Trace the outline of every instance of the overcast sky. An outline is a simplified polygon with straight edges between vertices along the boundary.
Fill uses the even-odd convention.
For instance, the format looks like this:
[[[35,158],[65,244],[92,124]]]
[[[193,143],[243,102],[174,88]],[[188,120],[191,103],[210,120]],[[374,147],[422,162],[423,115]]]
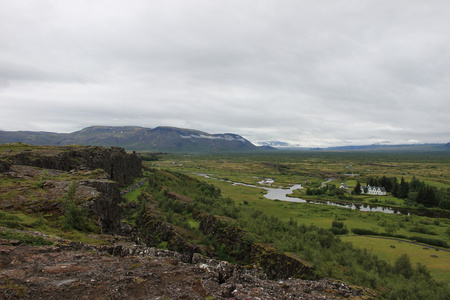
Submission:
[[[450,0],[366,0],[295,0],[291,1],[241,0],[163,0],[40,0],[32,1],[0,0],[0,130],[21,130],[71,132],[93,125],[133,125],[146,127],[171,126],[200,130],[210,133],[237,133],[253,142],[276,140],[307,146],[359,145],[377,143],[450,143]]]

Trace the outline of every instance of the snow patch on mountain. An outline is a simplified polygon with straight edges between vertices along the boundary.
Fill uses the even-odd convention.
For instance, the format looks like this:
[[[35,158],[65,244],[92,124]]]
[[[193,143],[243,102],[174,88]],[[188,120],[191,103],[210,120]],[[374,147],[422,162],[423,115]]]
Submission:
[[[233,141],[239,141],[243,142],[247,141],[243,138],[239,136],[224,134],[226,135],[204,135],[200,134],[202,135],[180,135],[180,137],[186,139],[190,139],[194,138],[201,139],[222,140]]]

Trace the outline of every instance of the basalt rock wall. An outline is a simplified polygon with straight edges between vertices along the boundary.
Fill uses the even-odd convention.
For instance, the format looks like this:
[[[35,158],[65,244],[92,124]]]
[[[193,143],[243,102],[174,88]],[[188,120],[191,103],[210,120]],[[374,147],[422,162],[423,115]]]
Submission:
[[[146,245],[153,247],[158,245],[162,242],[167,242],[167,247],[171,250],[179,252],[192,259],[193,253],[204,253],[200,247],[186,240],[179,231],[180,229],[162,220],[150,210],[152,209],[148,207],[142,211],[136,222],[139,231]]]
[[[121,219],[123,211],[121,204],[121,200],[120,191],[117,183],[107,180],[84,180],[80,182],[80,186],[92,187],[100,193],[91,200],[87,201],[87,205],[92,213],[98,216],[99,224],[103,233],[110,234],[119,233],[121,230]]]
[[[8,162],[0,161],[0,173],[4,173],[9,171],[10,167],[10,164],[6,163]]]
[[[133,178],[142,176],[142,167],[141,160],[137,155],[126,153],[124,149],[116,147],[109,148],[86,146],[88,147],[54,147],[46,151],[40,150],[27,150],[15,155],[10,156],[7,161],[11,164],[32,166],[49,169],[53,169],[65,171],[85,169],[91,170],[102,169],[108,174],[111,179],[119,183],[120,186],[124,186],[132,181]],[[0,165],[0,170],[4,167]]]
[[[200,213],[195,216],[198,221],[200,221],[199,228],[204,234],[212,235],[226,247],[228,252],[234,254],[235,258],[240,261],[255,265],[263,269],[269,278],[273,279],[278,278],[288,278],[292,277],[301,278],[309,278],[313,277],[312,268],[309,264],[296,257],[287,254],[277,250],[271,246],[253,242],[244,229],[234,226],[227,225],[225,219],[206,213]]]

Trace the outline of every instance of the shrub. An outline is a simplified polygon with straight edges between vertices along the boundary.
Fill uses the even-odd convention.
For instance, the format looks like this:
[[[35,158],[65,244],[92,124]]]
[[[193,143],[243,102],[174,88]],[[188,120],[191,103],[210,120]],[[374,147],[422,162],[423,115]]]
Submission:
[[[415,240],[418,242],[440,247],[449,248],[449,247],[448,243],[442,240],[438,239],[421,237],[417,236],[412,236],[407,238],[411,240]]]
[[[343,228],[331,227],[330,230],[334,235],[343,235],[348,233],[348,229],[347,228]]]
[[[64,217],[63,221],[65,225],[71,228],[82,231],[87,229],[89,227],[87,221],[87,216],[88,212],[87,208],[81,206],[79,202],[75,197],[75,194],[77,186],[76,182],[72,182],[69,186],[66,194],[62,204],[64,212]]]
[[[395,262],[393,272],[402,275],[406,278],[411,278],[413,274],[413,270],[409,256],[406,254],[402,254]]]
[[[375,231],[370,230],[368,229],[356,228],[352,228],[352,230],[351,230],[354,234],[361,235],[377,235],[379,234]]]
[[[336,235],[341,235],[346,234],[348,233],[348,229],[345,227],[344,222],[337,221],[333,221],[332,223],[332,227],[330,229],[331,232]]]
[[[344,228],[344,222],[337,221],[333,221],[332,223],[332,227],[334,227],[340,229]]]
[[[437,235],[437,233],[436,233],[424,226],[420,224],[416,224],[411,228],[408,230],[411,232],[416,232],[420,233],[433,235]]]

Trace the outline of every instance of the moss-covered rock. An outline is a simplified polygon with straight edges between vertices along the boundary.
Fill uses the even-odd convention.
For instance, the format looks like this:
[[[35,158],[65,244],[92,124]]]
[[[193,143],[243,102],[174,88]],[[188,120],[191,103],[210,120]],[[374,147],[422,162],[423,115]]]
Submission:
[[[204,253],[204,251],[198,246],[186,240],[183,236],[178,228],[173,225],[158,218],[158,215],[153,212],[150,207],[145,207],[135,222],[147,246],[154,247],[160,245],[162,242],[167,243],[167,248],[174,251],[177,251],[190,257],[195,253]]]
[[[251,251],[251,261],[259,267],[263,268],[269,279],[284,278],[308,278],[313,276],[312,271],[312,266],[306,262],[294,256],[279,251],[270,246],[257,243],[253,243]]]
[[[228,254],[241,264],[252,264],[263,269],[269,278],[273,279],[278,278],[286,278],[293,277],[297,278],[312,277],[312,266],[300,259],[292,255],[287,254],[277,250],[271,246],[261,244],[253,241],[249,234],[243,229],[239,227],[229,225],[224,218],[204,213],[197,213],[195,217],[200,221],[199,230],[206,234],[213,236],[218,242],[226,247]]]

